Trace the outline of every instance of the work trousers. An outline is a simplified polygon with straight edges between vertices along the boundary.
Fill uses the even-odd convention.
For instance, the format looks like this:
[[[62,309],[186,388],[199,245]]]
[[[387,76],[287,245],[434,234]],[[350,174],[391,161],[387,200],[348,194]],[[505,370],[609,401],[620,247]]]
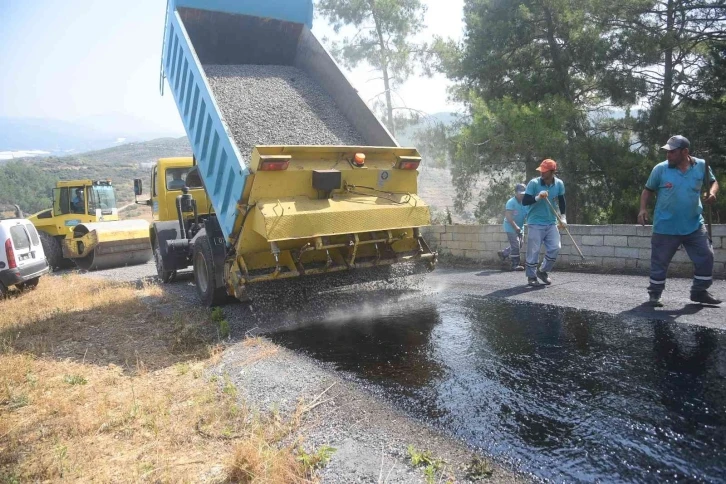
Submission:
[[[545,247],[545,255],[539,270],[545,272],[551,271],[554,266],[558,254],[561,248],[560,234],[556,225],[536,225],[528,224],[526,260],[526,274],[528,278],[536,277],[536,272],[539,259],[539,252],[543,243]]]
[[[522,237],[513,232],[505,232],[507,235],[509,243],[509,246],[502,251],[502,254],[504,258],[510,257],[512,268],[515,268],[520,265],[520,253],[522,241]]]
[[[660,295],[665,288],[667,269],[679,246],[683,245],[694,266],[694,276],[691,291],[698,292],[707,290],[712,284],[712,279],[714,259],[714,252],[705,227],[701,225],[699,229],[689,235],[670,235],[653,233],[651,240],[651,261],[649,293]]]

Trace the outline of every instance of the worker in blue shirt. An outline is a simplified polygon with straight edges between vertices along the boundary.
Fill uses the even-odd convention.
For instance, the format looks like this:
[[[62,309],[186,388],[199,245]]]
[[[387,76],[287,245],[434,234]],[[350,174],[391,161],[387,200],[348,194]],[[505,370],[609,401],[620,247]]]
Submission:
[[[510,257],[512,271],[523,271],[524,269],[520,262],[520,253],[523,237],[524,223],[527,210],[522,204],[526,188],[525,184],[520,183],[515,186],[515,195],[506,202],[505,209],[505,217],[503,223],[503,227],[509,242],[509,246],[502,251],[498,251],[498,255],[503,262]]]
[[[648,218],[647,206],[653,195],[657,195],[651,241],[651,260],[649,292],[649,301],[652,306],[662,307],[661,296],[665,286],[667,269],[679,246],[682,244],[694,265],[694,274],[690,297],[691,301],[714,305],[722,303],[706,290],[712,285],[714,254],[702,216],[701,191],[706,177],[704,160],[692,157],[689,152],[690,142],[685,137],[678,135],[670,138],[661,149],[666,150],[667,159],[654,167],[642,193],[638,220],[643,226]],[[713,173],[709,171],[708,176],[709,183],[708,192],[704,196],[704,202],[711,205],[715,202],[719,187]]]
[[[563,182],[555,176],[557,165],[553,159],[545,159],[536,170],[542,175],[533,179],[528,183],[523,200],[523,205],[529,208],[527,216],[527,227],[526,274],[529,286],[539,286],[538,277],[546,286],[552,283],[549,273],[553,268],[561,247],[560,235],[557,228],[565,228],[567,223],[566,218],[565,186]],[[545,245],[545,255],[541,265],[538,270],[539,254],[541,245]],[[559,224],[554,207],[554,200],[556,200],[561,214]]]
[[[73,213],[85,213],[85,205],[83,188],[77,188],[75,191],[75,195],[71,201]]]

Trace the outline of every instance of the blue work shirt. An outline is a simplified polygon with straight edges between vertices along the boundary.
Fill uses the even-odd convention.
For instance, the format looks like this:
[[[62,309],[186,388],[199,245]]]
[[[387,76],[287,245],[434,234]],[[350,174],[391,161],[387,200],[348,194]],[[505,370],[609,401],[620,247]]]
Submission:
[[[549,195],[549,200],[555,208],[557,205],[557,197],[565,194],[565,187],[563,182],[559,178],[555,177],[551,185],[545,185],[540,176],[536,177],[529,182],[526,189],[526,194],[536,197],[542,191],[547,191]],[[542,199],[537,201],[533,204],[528,206],[529,208],[527,219],[529,225],[556,225],[558,220],[546,200]]]
[[[705,160],[691,157],[692,162],[685,172],[677,168],[669,168],[667,161],[662,162],[654,167],[646,184],[647,189],[656,193],[656,202],[653,226],[653,233],[672,235],[687,235],[697,231],[704,222],[702,215],[701,190],[703,186],[705,171]],[[711,182],[716,180],[711,170],[709,175]]]
[[[516,225],[521,229],[524,223],[525,217],[527,213],[527,207],[523,206],[521,202],[518,201],[516,197],[511,197],[507,202],[505,206],[505,210],[512,211],[512,218]],[[512,225],[510,224],[505,215],[503,225],[505,232],[516,233],[516,232]]]

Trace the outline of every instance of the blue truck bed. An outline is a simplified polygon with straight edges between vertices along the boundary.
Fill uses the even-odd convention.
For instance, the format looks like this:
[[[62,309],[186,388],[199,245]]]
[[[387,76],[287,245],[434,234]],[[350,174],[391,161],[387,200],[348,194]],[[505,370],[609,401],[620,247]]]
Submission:
[[[312,0],[169,0],[162,57],[162,74],[167,80],[180,114],[208,195],[228,244],[235,239],[234,229],[240,213],[240,205],[250,169],[236,144],[205,74],[203,65],[274,65],[293,66],[303,71],[324,89],[351,125],[369,146],[396,147],[397,143],[364,102],[331,57],[311,32],[313,13]]]

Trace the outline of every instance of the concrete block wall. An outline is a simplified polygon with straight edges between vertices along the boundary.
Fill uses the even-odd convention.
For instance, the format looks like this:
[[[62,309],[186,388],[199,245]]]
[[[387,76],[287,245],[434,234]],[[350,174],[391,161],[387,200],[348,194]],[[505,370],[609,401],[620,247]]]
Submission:
[[[556,267],[565,270],[579,270],[583,271],[647,274],[650,266],[652,226],[626,225],[569,225],[570,232],[588,262],[587,266],[580,264],[581,259],[575,247],[567,234],[563,232],[561,238],[562,246]],[[501,225],[435,225],[422,228],[422,233],[429,244],[441,254],[470,259],[480,264],[498,267],[502,265],[496,253],[508,246],[508,241]],[[712,229],[715,256],[714,277],[726,278],[726,225],[714,225]],[[669,268],[669,275],[692,277],[693,267],[684,249],[680,248],[674,257]]]

